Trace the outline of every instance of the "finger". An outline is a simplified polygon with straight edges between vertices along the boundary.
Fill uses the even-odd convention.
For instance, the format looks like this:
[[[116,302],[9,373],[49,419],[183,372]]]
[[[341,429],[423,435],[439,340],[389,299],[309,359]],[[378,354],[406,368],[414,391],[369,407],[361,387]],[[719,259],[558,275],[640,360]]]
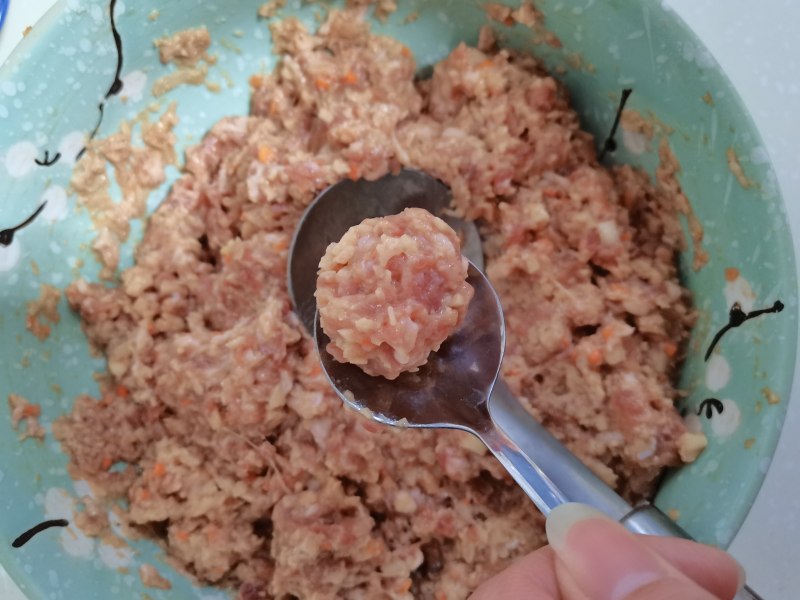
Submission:
[[[469,600],[496,600],[501,598],[505,600],[561,600],[556,579],[554,563],[554,553],[550,547],[546,546],[514,562],[511,566],[483,584],[473,594]]]
[[[664,578],[647,585],[635,591],[631,594],[625,597],[624,600],[719,600],[719,598],[711,594],[691,581],[684,579],[668,578]]]
[[[732,598],[745,582],[744,571],[736,560],[725,552],[714,547],[682,539],[653,536],[641,536],[641,540],[647,547],[656,552],[684,575],[717,597],[727,599]]]
[[[556,569],[557,577],[564,599],[590,598],[594,600],[622,600],[629,597],[634,599],[633,593],[653,585],[662,579],[682,580],[689,589],[694,588],[694,595],[687,598],[714,597],[642,542],[641,537],[633,534],[614,521],[588,506],[573,503],[560,506],[551,513],[546,524],[548,538],[556,556]],[[660,593],[662,586],[655,589]]]

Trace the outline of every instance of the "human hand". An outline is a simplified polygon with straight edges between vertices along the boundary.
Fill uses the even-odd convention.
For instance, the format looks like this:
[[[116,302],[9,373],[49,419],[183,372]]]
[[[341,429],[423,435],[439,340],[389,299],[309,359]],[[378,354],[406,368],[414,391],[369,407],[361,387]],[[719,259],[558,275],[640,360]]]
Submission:
[[[557,507],[548,518],[546,527],[549,545],[524,557],[478,588],[470,600],[730,600],[744,584],[744,570],[731,556],[719,549],[687,540],[633,534],[601,513],[585,505],[573,503]]]

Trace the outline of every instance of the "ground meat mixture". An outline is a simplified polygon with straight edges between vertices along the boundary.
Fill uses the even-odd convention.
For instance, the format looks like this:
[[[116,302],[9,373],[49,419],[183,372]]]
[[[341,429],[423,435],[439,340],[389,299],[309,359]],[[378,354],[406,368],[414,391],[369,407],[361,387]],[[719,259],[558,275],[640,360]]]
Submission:
[[[54,325],[58,324],[60,320],[60,316],[58,312],[58,306],[61,296],[61,291],[47,284],[42,284],[40,291],[40,296],[35,300],[28,302],[26,306],[26,327],[38,340],[43,341],[48,338],[51,332],[51,326],[44,321],[48,321]]]
[[[176,140],[173,129],[177,123],[174,103],[158,118],[151,122],[149,111],[145,111],[132,121],[123,123],[116,133],[104,139],[91,141],[87,146],[86,152],[74,169],[71,180],[71,186],[77,197],[78,206],[87,210],[97,233],[92,243],[92,248],[102,266],[100,277],[111,280],[116,272],[120,257],[120,245],[128,239],[132,219],[145,217],[149,193],[164,183],[166,166],[177,162],[174,147]],[[109,164],[113,168],[115,179],[121,191],[121,199],[115,202],[110,193],[110,179],[107,174]],[[137,126],[141,135],[142,145],[132,145],[134,130]]]
[[[149,564],[142,564],[139,569],[139,575],[142,582],[146,587],[165,590],[170,590],[172,586],[170,582],[161,575],[155,567]]]
[[[488,272],[502,299],[507,319],[507,354],[502,373],[523,404],[605,480],[632,501],[651,494],[664,467],[682,464],[678,452],[687,430],[672,405],[677,393],[672,383],[692,319],[688,293],[679,285],[675,256],[683,241],[673,196],[630,167],[605,168],[598,164],[593,137],[581,130],[565,90],[532,57],[503,50],[485,53],[461,44],[435,68],[431,79],[418,82],[413,54],[397,40],[374,36],[355,14],[333,12],[315,36],[295,19],[272,25],[274,48],[282,57],[273,75],[254,79],[251,115],[223,119],[187,154],[184,174],[150,220],[132,266],[116,288],[78,280],[66,291],[91,343],[107,356],[109,373],[98,399],[82,395],[53,429],[71,459],[72,474],[91,482],[104,501],[124,500],[123,521],[160,541],[169,557],[203,582],[239,588],[240,598],[409,598],[462,599],[482,581],[545,541],[540,515],[484,448],[466,433],[388,429],[343,408],[323,377],[312,342],[291,310],[286,288],[287,247],[299,217],[318,192],[343,178],[377,178],[405,166],[431,172],[452,187],[457,212],[482,224]]]
[[[45,439],[45,430],[40,424],[38,420],[41,414],[41,405],[32,403],[23,397],[13,393],[8,395],[7,400],[11,415],[11,425],[14,430],[18,431],[21,424],[25,426],[19,434],[20,441],[30,438],[41,440]]]
[[[338,361],[356,364],[368,374],[395,380],[402,372],[418,370],[462,322],[475,290],[466,282],[468,262],[462,255],[458,235],[447,223],[421,208],[408,208],[399,214],[381,218],[368,219],[350,229],[339,242],[330,245],[320,263],[316,295],[321,326],[331,340],[326,350]]]
[[[180,31],[171,36],[158,39],[154,43],[159,52],[159,58],[163,64],[174,63],[180,67],[187,67],[196,65],[202,58],[207,57],[206,53],[211,44],[211,35],[206,27],[197,28]]]
[[[159,56],[162,64],[174,63],[177,69],[156,80],[152,88],[153,97],[159,97],[165,94],[181,85],[199,85],[206,83],[207,87],[213,91],[217,85],[206,82],[209,65],[216,63],[216,58],[207,54],[211,44],[211,37],[206,27],[201,27],[177,32],[171,36],[158,39],[154,43],[159,52]]]
[[[75,510],[72,515],[74,523],[87,535],[95,537],[104,537],[109,538],[112,534],[108,513],[102,505],[90,496],[82,496],[79,500],[79,504],[83,510]]]
[[[271,18],[277,14],[279,10],[285,6],[287,0],[270,0],[263,4],[258,10],[258,16],[266,19]]]

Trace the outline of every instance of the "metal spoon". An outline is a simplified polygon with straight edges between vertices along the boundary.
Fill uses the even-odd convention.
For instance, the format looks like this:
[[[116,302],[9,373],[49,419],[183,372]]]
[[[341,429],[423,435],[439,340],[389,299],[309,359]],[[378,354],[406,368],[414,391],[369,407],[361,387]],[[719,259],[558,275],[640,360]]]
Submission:
[[[538,497],[549,499],[539,507],[545,515],[560,502],[577,501],[591,505],[620,521],[632,512],[631,506],[610,489],[535,420],[516,400],[502,381],[497,378],[504,348],[504,321],[499,303],[491,285],[478,269],[483,263],[480,239],[473,223],[447,216],[453,198],[448,187],[429,175],[415,170],[402,170],[399,174],[386,176],[373,182],[344,180],[323,191],[307,209],[300,221],[290,247],[288,266],[288,289],[295,309],[310,333],[317,337],[315,292],[318,264],[328,245],[339,240],[349,228],[367,218],[399,213],[406,207],[422,207],[447,220],[465,241],[461,248],[470,261],[469,278],[477,292],[461,330],[434,355],[430,365],[415,374],[406,374],[391,382],[364,374],[359,368],[333,361],[324,349],[328,338],[317,339],[323,366],[334,387],[348,404],[383,423],[411,427],[446,427],[463,429],[475,433],[495,451],[500,451],[501,441],[508,447],[517,463],[524,457],[529,466],[518,465],[517,471],[539,478],[522,486],[527,490],[536,488]],[[469,369],[474,364],[478,365],[478,372]]]
[[[691,538],[686,532],[654,506],[647,504],[634,508],[614,492],[536,421],[519,403],[499,376],[505,344],[505,328],[502,309],[494,289],[482,272],[483,256],[477,231],[473,223],[446,217],[465,242],[461,248],[470,261],[468,281],[476,291],[461,328],[416,373],[405,373],[393,381],[367,375],[356,366],[337,362],[325,349],[329,340],[317,322],[314,294],[318,264],[328,245],[337,240],[352,226],[367,218],[395,214],[407,207],[422,207],[443,218],[451,202],[450,190],[435,178],[417,171],[405,170],[373,182],[345,180],[327,189],[308,207],[295,233],[290,250],[288,274],[289,293],[296,310],[315,340],[325,374],[344,403],[383,424],[414,428],[452,428],[471,432],[484,442],[545,516],[563,502],[580,502],[593,506],[637,533]],[[759,598],[747,588],[735,597],[742,600]]]
[[[317,339],[323,366],[333,386],[345,402],[382,423],[410,427],[446,427],[463,429],[475,433],[495,451],[500,449],[500,437],[512,452],[516,463],[523,457],[530,467],[518,466],[516,470],[539,478],[522,486],[538,490],[535,500],[544,514],[562,502],[577,501],[589,504],[620,520],[631,512],[631,507],[600,480],[522,408],[502,381],[496,381],[504,349],[504,322],[499,303],[491,285],[478,269],[483,263],[480,239],[473,223],[447,216],[452,200],[450,190],[438,180],[420,171],[404,170],[372,182],[344,180],[323,191],[306,210],[294,234],[288,259],[288,290],[295,309],[307,329]],[[319,262],[329,244],[339,240],[349,228],[367,218],[395,214],[411,206],[424,208],[448,221],[465,241],[461,248],[470,261],[469,281],[477,290],[461,330],[434,355],[430,364],[415,374],[406,374],[391,382],[367,375],[355,366],[335,362],[324,349],[328,341],[315,322],[316,304],[314,296]],[[478,365],[478,372],[467,367]]]

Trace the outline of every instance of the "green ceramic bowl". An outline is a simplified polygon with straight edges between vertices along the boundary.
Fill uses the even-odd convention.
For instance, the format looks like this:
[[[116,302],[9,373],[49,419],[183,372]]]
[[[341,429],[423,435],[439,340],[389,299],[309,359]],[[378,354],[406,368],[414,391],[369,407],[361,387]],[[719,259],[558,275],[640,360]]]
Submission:
[[[667,476],[655,501],[700,540],[727,546],[747,514],[770,463],[786,409],[796,346],[796,284],[792,245],[783,206],[765,149],[737,94],[701,43],[672,12],[656,3],[613,0],[581,3],[541,0],[546,27],[562,41],[561,49],[541,42],[543,37],[522,26],[498,26],[504,44],[533,52],[558,73],[569,88],[586,127],[601,140],[610,127],[622,87],[634,88],[629,107],[667,126],[669,143],[683,167],[678,177],[705,231],[709,263],[697,273],[691,269],[691,251],[682,258],[683,274],[700,314],[681,382],[689,394],[681,407],[692,425],[707,432],[711,444],[695,464]],[[0,231],[22,223],[47,199],[46,209],[28,226],[12,236],[0,232],[0,487],[0,561],[31,598],[104,599],[118,595],[125,598],[224,598],[223,591],[203,590],[162,564],[174,587],[170,593],[143,588],[135,572],[138,564],[159,560],[155,545],[138,541],[121,551],[67,530],[50,530],[19,550],[11,547],[11,539],[43,519],[70,515],[69,496],[82,487],[66,474],[66,458],[50,435],[44,444],[17,442],[4,401],[9,392],[18,393],[42,405],[45,427],[69,408],[76,394],[97,391],[92,375],[104,362],[90,355],[76,317],[60,302],[61,320],[43,343],[25,330],[25,304],[38,296],[42,282],[62,287],[80,274],[96,278],[99,268],[87,246],[92,236],[87,214],[76,211],[67,183],[84,135],[98,123],[98,104],[113,82],[119,58],[111,30],[108,0],[61,0],[32,31],[0,72]],[[106,104],[100,134],[108,134],[151,102],[151,84],[168,70],[158,62],[152,39],[202,23],[210,28],[219,60],[208,79],[223,83],[219,93],[182,86],[161,101],[178,100],[180,148],[196,142],[219,117],[248,111],[248,75],[273,66],[267,24],[256,17],[257,2],[213,0],[195,3],[143,0],[112,4],[124,57],[120,74],[127,102],[113,95]],[[375,21],[375,30],[397,37],[413,49],[423,69],[444,57],[460,41],[476,43],[479,27],[487,21],[482,0],[409,0],[386,22]],[[653,171],[657,163],[657,141],[627,130],[611,160],[629,162]],[[290,0],[280,15],[298,15],[313,28],[322,5]],[[708,360],[704,358],[717,333],[733,318],[737,322],[747,315],[754,317],[726,331]],[[151,211],[168,188],[169,182],[149,198]],[[752,315],[755,310],[775,307],[778,300],[783,312]],[[735,154],[743,172],[736,177],[731,166]],[[411,12],[419,14],[412,24],[403,23]],[[122,265],[131,264],[128,246]],[[134,243],[142,228],[134,227]]]

